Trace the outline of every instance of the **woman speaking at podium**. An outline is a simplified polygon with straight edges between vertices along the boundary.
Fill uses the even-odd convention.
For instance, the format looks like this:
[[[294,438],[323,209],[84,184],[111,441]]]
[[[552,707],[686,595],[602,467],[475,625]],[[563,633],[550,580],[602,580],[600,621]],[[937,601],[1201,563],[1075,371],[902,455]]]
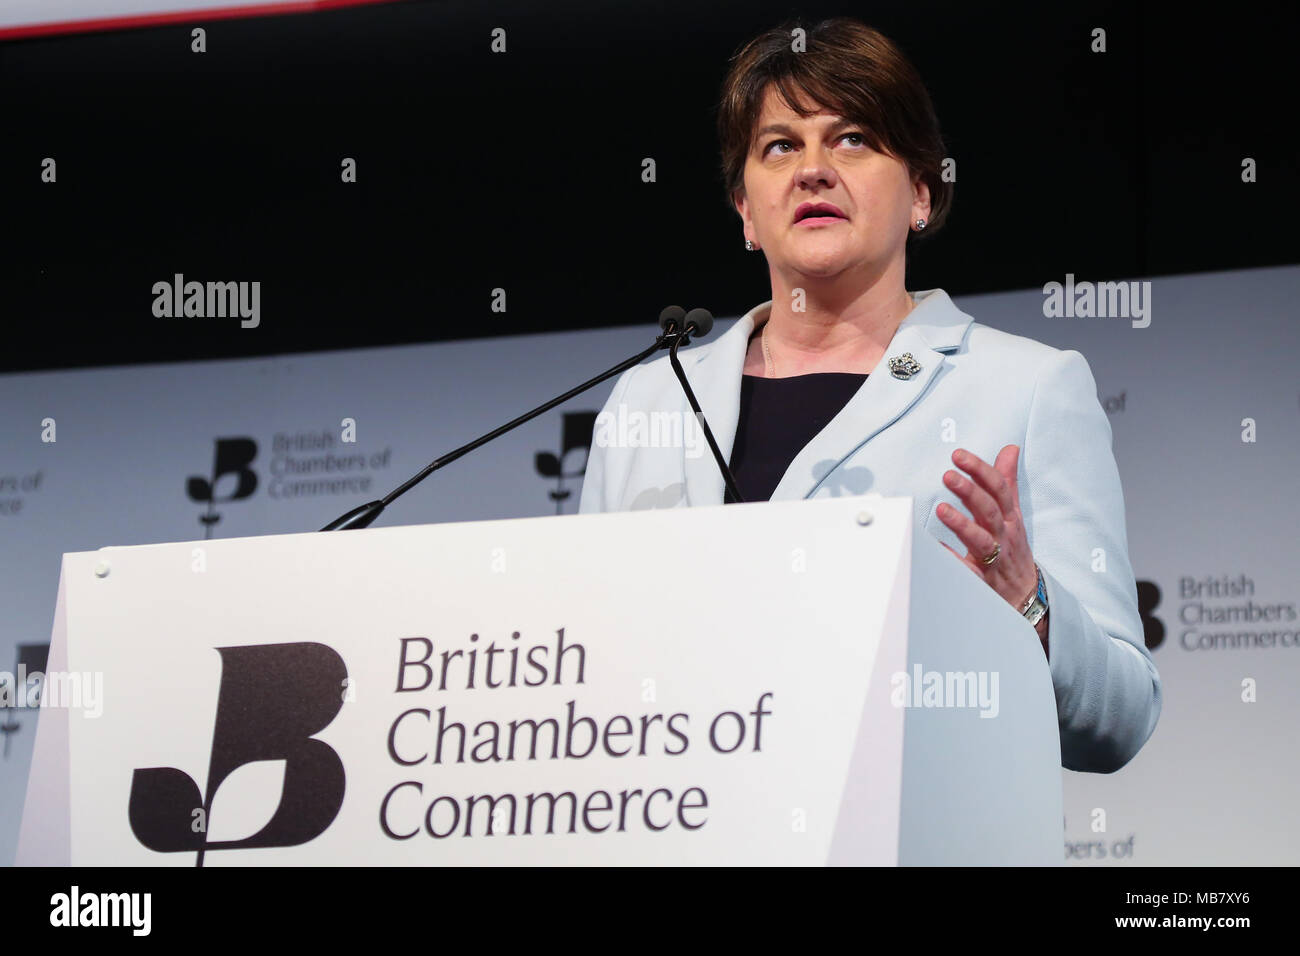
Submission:
[[[1127,543],[1123,497],[1107,420],[1084,356],[975,323],[940,289],[908,293],[904,287],[907,243],[941,228],[953,198],[940,131],[927,91],[913,66],[890,40],[857,21],[838,17],[805,31],[777,28],[754,38],[735,55],[723,85],[718,118],[724,179],[748,249],[766,257],[772,294],[715,341],[682,353],[684,368],[745,502],[868,493],[914,496],[917,524],[936,536],[992,589],[1034,624],[1048,661],[1058,706],[1063,764],[1068,769],[1111,773],[1129,761],[1153,732],[1161,707],[1161,681],[1144,643]],[[581,497],[580,512],[723,504],[725,483],[712,457],[678,448],[615,447],[593,440]],[[604,410],[691,412],[666,357],[622,373]]]

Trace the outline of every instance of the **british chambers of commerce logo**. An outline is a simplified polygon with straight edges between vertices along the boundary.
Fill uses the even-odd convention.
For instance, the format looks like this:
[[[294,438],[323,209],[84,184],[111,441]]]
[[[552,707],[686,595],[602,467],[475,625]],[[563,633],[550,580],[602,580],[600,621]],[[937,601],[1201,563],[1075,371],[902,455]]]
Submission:
[[[332,824],[343,803],[346,772],[335,749],[314,737],[335,720],[347,694],[347,670],[341,655],[326,645],[310,642],[216,648],[222,665],[206,790],[202,792],[187,771],[169,766],[135,769],[130,790],[128,816],[133,835],[147,848],[159,853],[193,852],[200,867],[208,851],[299,846],[318,837]],[[263,761],[281,762],[284,771],[278,805],[243,809],[267,823],[251,835],[213,841],[213,804],[221,786],[240,768]]]
[[[564,513],[565,502],[571,498],[573,491],[572,482],[584,477],[597,414],[594,410],[563,414],[561,426],[561,445],[558,451],[539,451],[535,454],[534,467],[538,476],[555,480],[555,487],[549,490],[548,497],[555,503],[557,515]],[[575,464],[575,457],[581,463]]]
[[[209,476],[189,476],[186,487],[188,498],[206,506],[206,511],[199,516],[199,521],[205,530],[205,538],[211,538],[215,524],[221,520],[221,514],[215,509],[218,504],[249,498],[258,488],[258,475],[250,466],[258,454],[258,444],[250,437],[216,438],[212,470]],[[219,483],[228,491],[223,497],[218,495]]]
[[[392,446],[377,447],[358,444],[355,419],[343,419],[337,433],[324,429],[277,432],[261,445],[251,436],[215,437],[209,473],[187,476],[186,497],[203,508],[197,516],[206,540],[213,537],[225,505],[245,501],[261,491],[276,503],[325,497],[357,501],[376,498],[398,482],[388,473],[394,462]],[[597,412],[565,412],[560,419],[561,442],[558,450],[536,451],[533,461],[535,474],[554,483],[546,492],[558,515],[574,509],[574,493],[584,475]],[[518,472],[520,497],[509,499],[526,501],[531,479],[511,454],[488,450],[477,466],[496,472]],[[322,518],[335,515],[344,503],[322,511]],[[259,462],[258,455],[265,448],[266,458]]]

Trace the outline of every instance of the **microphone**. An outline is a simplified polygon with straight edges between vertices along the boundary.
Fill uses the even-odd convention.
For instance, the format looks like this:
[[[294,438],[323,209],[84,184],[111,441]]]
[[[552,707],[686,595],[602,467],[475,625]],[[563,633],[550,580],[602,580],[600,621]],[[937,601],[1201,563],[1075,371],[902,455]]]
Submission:
[[[668,333],[678,329],[684,329],[684,321],[686,317],[686,311],[679,306],[669,305],[661,312],[659,320],[661,331]]]
[[[714,318],[708,311],[702,308],[696,308],[686,315],[685,322],[688,333],[697,335],[702,338],[710,332],[714,323]]]
[[[725,489],[724,503],[743,503],[744,499],[740,494],[733,474],[715,439],[678,358],[677,351],[683,339],[679,338],[671,343],[669,354],[670,363],[694,413],[702,428],[709,447],[723,477]],[[714,321],[712,314],[702,308],[696,308],[685,314],[681,319],[687,337],[692,334],[703,337],[711,331]],[[672,308],[681,311],[679,307],[668,307],[661,316],[661,324]]]
[[[335,519],[320,530],[327,531],[366,528],[396,499],[436,471],[466,454],[635,365],[661,349],[671,349],[670,360],[704,429],[706,437],[730,488],[734,488],[734,481],[720,453],[676,357],[677,350],[682,344],[689,344],[691,334],[701,338],[712,329],[713,318],[706,310],[697,308],[688,313],[679,306],[669,306],[662,311],[660,317],[661,333],[652,345],[617,365],[484,435],[434,460],[418,473],[384,497],[357,507]],[[736,492],[735,501],[741,500]]]

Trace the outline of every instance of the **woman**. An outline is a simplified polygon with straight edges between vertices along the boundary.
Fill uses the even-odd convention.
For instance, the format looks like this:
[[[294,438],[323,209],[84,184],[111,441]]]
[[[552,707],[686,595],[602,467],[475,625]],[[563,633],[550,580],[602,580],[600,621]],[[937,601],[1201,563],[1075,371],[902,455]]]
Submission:
[[[1058,705],[1063,764],[1068,769],[1111,772],[1128,762],[1151,735],[1161,708],[1161,682],[1144,643],[1127,543],[1121,485],[1111,449],[1111,431],[1084,357],[976,323],[939,290],[905,291],[906,242],[942,226],[953,192],[943,177],[944,148],[929,96],[913,67],[887,38],[854,20],[839,18],[812,27],[801,49],[790,29],[778,28],[753,39],[734,58],[723,88],[718,123],[728,200],[741,218],[746,248],[765,254],[773,294],[715,341],[682,354],[683,365],[746,502],[865,493],[914,496],[917,520],[1036,628],[1050,668]],[[581,499],[581,512],[723,503],[723,481],[711,456],[664,448],[610,448],[593,441]],[[623,373],[605,408],[687,413],[686,400],[665,358]]]

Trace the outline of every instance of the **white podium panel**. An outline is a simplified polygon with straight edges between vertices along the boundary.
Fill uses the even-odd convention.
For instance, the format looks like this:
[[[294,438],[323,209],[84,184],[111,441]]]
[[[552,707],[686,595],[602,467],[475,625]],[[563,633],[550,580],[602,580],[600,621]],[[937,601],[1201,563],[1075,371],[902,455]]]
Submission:
[[[1060,862],[1060,758],[1054,699],[1045,659],[1030,626],[927,534],[913,535],[910,499],[856,498],[390,528],[169,544],[64,555],[49,668],[65,672],[63,701],[44,701],[19,849],[19,864],[146,865],[840,864]],[[919,692],[934,673],[949,689],[937,705]]]

